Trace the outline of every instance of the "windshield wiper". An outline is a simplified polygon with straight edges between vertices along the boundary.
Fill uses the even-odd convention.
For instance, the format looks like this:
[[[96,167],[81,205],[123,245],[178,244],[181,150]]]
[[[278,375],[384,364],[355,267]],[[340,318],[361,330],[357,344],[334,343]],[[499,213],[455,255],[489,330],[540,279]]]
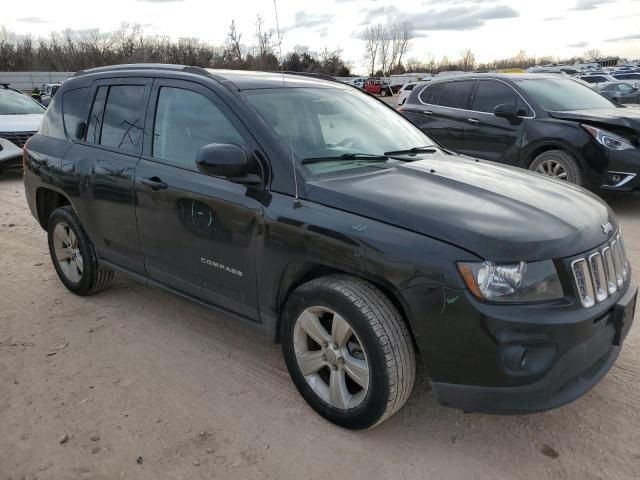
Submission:
[[[387,161],[390,157],[386,155],[382,155],[363,153],[346,153],[338,156],[318,157],[305,158],[300,162],[303,164],[307,164],[331,161],[350,160],[359,160],[377,162]]]
[[[414,147],[410,149],[384,152],[384,155],[413,155],[423,153],[436,153],[436,148],[432,145],[428,145],[430,146]]]

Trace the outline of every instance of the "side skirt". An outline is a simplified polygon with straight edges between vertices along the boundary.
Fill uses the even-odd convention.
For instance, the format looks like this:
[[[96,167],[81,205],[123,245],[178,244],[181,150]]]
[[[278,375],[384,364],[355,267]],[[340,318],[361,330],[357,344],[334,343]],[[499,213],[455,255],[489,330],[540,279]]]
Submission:
[[[100,264],[110,269],[124,274],[148,287],[157,288],[174,294],[188,300],[201,305],[216,312],[220,316],[227,320],[238,322],[243,325],[262,336],[268,337],[271,342],[275,344],[276,338],[276,318],[262,314],[260,318],[264,319],[264,323],[259,323],[244,316],[231,311],[227,309],[167,286],[148,277],[131,271],[123,267],[106,260],[100,259]]]

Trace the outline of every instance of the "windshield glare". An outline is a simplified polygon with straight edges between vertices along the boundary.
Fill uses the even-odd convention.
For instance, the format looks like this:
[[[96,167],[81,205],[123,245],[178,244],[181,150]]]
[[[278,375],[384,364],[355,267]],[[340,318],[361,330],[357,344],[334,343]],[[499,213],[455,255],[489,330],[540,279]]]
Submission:
[[[20,93],[10,90],[0,90],[0,115],[32,114],[43,114],[43,108],[36,102],[30,98]]]
[[[573,80],[560,78],[545,78],[543,79],[527,79],[515,80],[518,86],[545,110],[554,111],[561,111],[582,110],[604,108],[611,108],[615,106],[612,102],[589,87]]]
[[[246,92],[246,97],[262,117],[272,128],[298,161],[308,158],[332,158],[351,153],[380,154],[384,152],[402,150],[434,144],[425,134],[402,117],[381,103],[356,90],[336,88],[278,88],[280,89],[251,90]],[[326,172],[332,166],[315,164],[306,167],[314,173]],[[338,158],[334,163],[335,171],[345,168],[338,164],[350,162]]]

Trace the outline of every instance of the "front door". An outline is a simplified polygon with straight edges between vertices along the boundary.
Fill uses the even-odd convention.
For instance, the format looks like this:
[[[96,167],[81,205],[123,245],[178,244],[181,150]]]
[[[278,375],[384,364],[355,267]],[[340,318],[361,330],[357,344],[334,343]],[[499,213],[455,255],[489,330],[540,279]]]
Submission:
[[[258,320],[255,265],[256,245],[262,211],[255,188],[199,173],[195,161],[196,153],[202,146],[212,143],[231,143],[247,147],[251,152],[256,148],[250,135],[214,92],[199,84],[185,81],[157,79],[154,83],[149,104],[148,119],[149,131],[153,132],[145,144],[144,153],[135,171],[139,236],[145,256],[146,271],[151,278],[167,286],[253,319]]]
[[[479,80],[473,96],[471,111],[467,112],[466,119],[464,148],[460,149],[461,153],[475,157],[513,165],[517,165],[519,161],[523,131],[526,120],[532,114],[526,104],[515,90],[506,83],[495,80]],[[513,120],[494,116],[495,107],[502,104],[508,104],[513,105],[520,116]]]

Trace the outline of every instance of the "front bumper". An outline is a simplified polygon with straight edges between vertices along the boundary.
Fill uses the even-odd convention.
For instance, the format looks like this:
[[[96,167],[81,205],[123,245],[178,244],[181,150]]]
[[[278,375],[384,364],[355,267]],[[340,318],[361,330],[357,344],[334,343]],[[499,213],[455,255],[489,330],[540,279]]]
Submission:
[[[18,147],[10,141],[4,138],[0,138],[0,168],[5,168],[9,166],[20,165],[23,153],[22,148]]]
[[[621,294],[591,309],[574,308],[561,302],[553,306],[489,306],[476,301],[466,292],[440,289],[440,312],[434,312],[437,321],[419,325],[412,321],[418,346],[431,380],[436,398],[444,405],[468,411],[503,414],[528,413],[552,409],[571,402],[585,393],[607,373],[617,358],[624,338],[631,327],[638,288],[628,283]],[[520,371],[511,358],[513,352],[527,360],[527,368]],[[415,290],[413,301],[429,298]]]
[[[634,193],[640,192],[640,149],[632,149],[634,150],[612,151],[606,151],[608,159],[607,166],[607,170],[602,176],[600,183],[600,187],[602,190],[619,192]]]

